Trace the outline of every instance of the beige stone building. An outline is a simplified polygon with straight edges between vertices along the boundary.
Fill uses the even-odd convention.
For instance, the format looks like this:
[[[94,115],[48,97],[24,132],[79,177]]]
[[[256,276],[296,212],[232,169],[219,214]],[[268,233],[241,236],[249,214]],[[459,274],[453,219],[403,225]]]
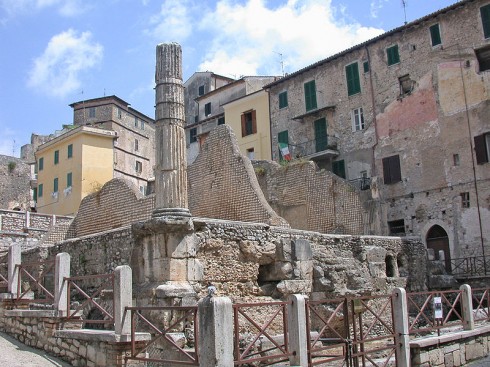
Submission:
[[[373,233],[385,235],[420,235],[428,248],[444,252],[447,267],[455,267],[459,259],[473,256],[490,255],[490,119],[490,2],[486,0],[465,0],[304,68],[268,85],[270,95],[272,148],[273,160],[281,160],[277,142],[287,143],[293,156],[312,159],[322,168],[330,170],[364,190],[367,199],[377,211],[370,226]],[[475,259],[483,264],[482,257]]]

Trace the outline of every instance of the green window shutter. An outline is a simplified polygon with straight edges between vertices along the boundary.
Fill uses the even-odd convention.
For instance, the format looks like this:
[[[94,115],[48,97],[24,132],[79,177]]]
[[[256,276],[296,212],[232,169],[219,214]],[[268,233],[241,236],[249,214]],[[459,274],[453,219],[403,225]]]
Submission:
[[[285,130],[278,133],[278,142],[281,143],[289,143],[288,134],[288,130]]]
[[[357,62],[346,66],[346,74],[347,82],[348,96],[353,95],[359,93],[360,93],[360,82],[358,64]]]
[[[345,169],[345,161],[343,160],[338,160],[340,161],[336,161],[332,162],[332,172],[338,176],[341,177],[345,179],[346,178]]]
[[[43,170],[44,160],[42,156],[40,159],[39,157],[38,167],[39,171]]]
[[[490,38],[490,4],[482,7],[480,9],[481,16],[483,29],[485,39]]]
[[[33,188],[33,199],[36,203],[38,196],[37,194],[38,190],[37,188]]]
[[[55,178],[53,184],[53,191],[54,193],[58,192],[58,178]]]
[[[370,72],[369,71],[369,63],[368,61],[364,61],[363,64],[363,69],[364,73]]]
[[[43,195],[43,184],[39,184],[38,187],[38,197],[42,197]]]
[[[59,162],[59,152],[57,149],[54,153],[54,164],[58,164]]]
[[[320,118],[322,119],[319,119],[314,122],[315,140],[315,144],[316,152],[318,152],[326,150],[328,145],[327,128],[326,119],[324,118]]]
[[[288,105],[287,91],[286,91],[279,93],[279,109],[287,107]]]
[[[439,24],[434,24],[429,28],[430,32],[431,40],[431,45],[434,46],[440,45],[442,42],[441,43],[441,38]]]
[[[391,65],[399,63],[400,61],[398,49],[398,45],[394,45],[394,46],[387,48],[387,53],[388,65]]]
[[[315,80],[310,81],[304,84],[305,99],[305,103],[306,111],[309,111],[317,108],[316,91]]]
[[[71,172],[67,174],[67,185],[65,186],[70,187],[72,186],[72,174]]]
[[[68,145],[68,149],[67,156],[68,158],[72,158],[73,156],[73,144],[69,144],[71,145]]]

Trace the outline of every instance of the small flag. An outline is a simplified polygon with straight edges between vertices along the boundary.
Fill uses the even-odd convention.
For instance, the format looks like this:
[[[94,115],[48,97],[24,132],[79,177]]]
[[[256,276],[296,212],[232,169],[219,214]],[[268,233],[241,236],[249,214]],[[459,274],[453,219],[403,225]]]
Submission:
[[[281,154],[284,160],[290,161],[291,160],[291,156],[289,150],[288,144],[287,143],[279,142],[279,146]]]

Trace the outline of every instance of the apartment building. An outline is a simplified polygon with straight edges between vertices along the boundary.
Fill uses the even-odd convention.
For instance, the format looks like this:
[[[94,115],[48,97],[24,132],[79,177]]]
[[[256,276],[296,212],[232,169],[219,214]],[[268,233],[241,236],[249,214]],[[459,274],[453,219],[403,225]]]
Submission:
[[[372,233],[386,235],[420,235],[436,257],[444,256],[448,268],[464,257],[490,255],[490,100],[490,0],[464,0],[306,67],[266,86],[270,100],[272,155],[275,161],[283,159],[279,146],[286,144],[292,157],[314,160],[320,168],[330,170],[362,190],[375,205],[378,215],[373,215]]]

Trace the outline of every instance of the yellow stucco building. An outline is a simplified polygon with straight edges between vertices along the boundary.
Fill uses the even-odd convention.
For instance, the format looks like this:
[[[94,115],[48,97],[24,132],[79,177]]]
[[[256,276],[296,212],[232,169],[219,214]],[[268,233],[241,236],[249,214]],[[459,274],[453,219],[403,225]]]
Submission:
[[[113,178],[114,156],[114,140],[118,137],[114,131],[86,126],[82,126],[72,129],[40,146],[35,154],[37,167],[37,187],[35,191],[36,207],[37,211],[42,213],[62,215],[72,215],[76,213],[83,198],[89,194],[98,190],[105,183]]]
[[[229,102],[223,105],[225,113],[225,120],[227,125],[231,126],[236,136],[241,153],[245,155],[252,160],[271,160],[271,146],[269,104],[268,94],[264,89],[259,91],[249,94]]]

